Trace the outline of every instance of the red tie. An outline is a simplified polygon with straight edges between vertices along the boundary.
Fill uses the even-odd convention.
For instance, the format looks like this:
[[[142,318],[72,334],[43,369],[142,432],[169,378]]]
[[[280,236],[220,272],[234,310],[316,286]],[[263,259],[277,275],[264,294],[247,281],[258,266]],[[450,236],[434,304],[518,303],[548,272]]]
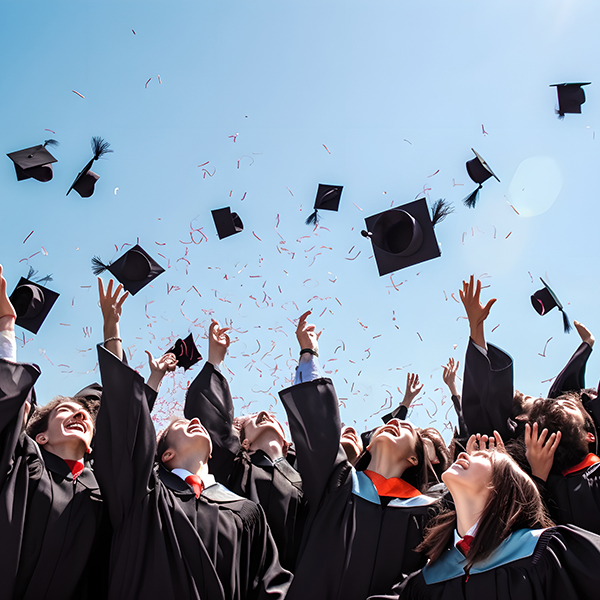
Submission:
[[[65,461],[71,471],[74,480],[79,476],[84,469],[84,466],[82,462],[68,459],[65,459]]]
[[[197,499],[199,498],[204,488],[204,484],[200,476],[192,474],[186,477],[185,482],[189,484],[192,487]]]
[[[464,556],[467,556],[469,549],[474,537],[470,535],[466,535],[456,543],[456,547],[462,552]]]

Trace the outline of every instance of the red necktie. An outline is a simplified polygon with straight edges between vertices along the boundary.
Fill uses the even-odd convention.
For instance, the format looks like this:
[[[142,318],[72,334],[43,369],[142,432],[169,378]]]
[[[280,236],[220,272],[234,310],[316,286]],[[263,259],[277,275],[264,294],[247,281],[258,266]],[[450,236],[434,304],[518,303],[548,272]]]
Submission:
[[[204,488],[204,484],[200,476],[192,474],[186,477],[185,482],[189,484],[193,489],[197,499],[199,498]]]
[[[68,459],[65,459],[65,461],[71,471],[74,480],[79,476],[84,469],[84,466],[82,462]]]
[[[467,556],[469,549],[474,537],[470,535],[466,535],[456,543],[456,547],[462,552],[464,556]]]

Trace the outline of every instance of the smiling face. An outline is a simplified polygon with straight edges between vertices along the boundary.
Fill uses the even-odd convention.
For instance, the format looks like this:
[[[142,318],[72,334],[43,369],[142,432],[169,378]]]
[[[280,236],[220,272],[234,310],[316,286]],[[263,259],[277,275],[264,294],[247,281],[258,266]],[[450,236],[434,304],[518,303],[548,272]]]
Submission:
[[[416,459],[416,450],[417,432],[410,422],[393,419],[383,426],[378,428],[374,433],[370,444],[368,448],[373,456],[380,449],[385,445],[388,449],[392,449],[398,459],[409,459],[414,455]]]
[[[94,431],[94,423],[89,413],[77,402],[68,401],[60,404],[53,408],[48,417],[48,425],[46,431],[36,434],[36,441],[41,445],[48,445],[48,447],[55,447],[65,445],[80,446],[82,458],[85,452],[90,452]]]
[[[159,445],[159,450],[163,463],[170,468],[174,468],[174,466],[169,464],[174,458],[181,460],[186,460],[190,457],[197,457],[201,462],[206,462],[210,456],[212,451],[212,442],[209,434],[197,417],[191,420],[183,419],[178,419],[172,422],[161,436],[161,441]]]
[[[353,427],[347,426],[342,431],[340,439],[340,442],[345,452],[349,462],[353,463],[356,459],[363,451],[363,446],[361,438]]]
[[[583,427],[585,424],[585,420],[583,412],[584,410],[583,406],[578,402],[574,400],[566,398],[556,399],[556,405],[560,407],[565,415],[566,415],[578,426]]]
[[[480,451],[472,454],[460,453],[456,460],[442,475],[442,479],[448,488],[451,494],[462,491],[475,496],[488,496],[491,487],[492,473],[493,468],[489,451]]]
[[[242,433],[242,441],[246,450],[252,450],[252,447],[264,434],[275,435],[281,438],[281,443],[285,443],[285,437],[283,429],[281,425],[275,417],[266,411],[261,411],[244,422]]]

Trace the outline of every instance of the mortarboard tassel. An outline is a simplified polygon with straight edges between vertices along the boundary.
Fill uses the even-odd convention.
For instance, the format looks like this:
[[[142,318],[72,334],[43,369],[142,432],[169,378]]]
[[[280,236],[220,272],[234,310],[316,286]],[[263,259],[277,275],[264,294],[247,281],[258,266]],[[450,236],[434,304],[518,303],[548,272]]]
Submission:
[[[572,328],[569,318],[568,317],[568,316],[564,310],[561,310],[563,320],[563,324],[564,332],[569,334]]]
[[[45,140],[43,145],[44,147],[49,146],[58,146],[59,144],[60,143],[56,140],[52,139],[47,139],[49,140]]]
[[[448,202],[444,199],[440,199],[435,202],[431,208],[431,213],[432,225],[435,227],[436,224],[444,220],[446,216],[454,212],[454,208],[452,204]]]
[[[38,273],[34,268],[30,266],[26,278],[27,279],[34,282],[34,278],[37,274]],[[52,274],[51,274],[36,280],[35,281],[35,283],[47,283],[53,281],[53,279]]]
[[[97,136],[93,136],[91,142],[92,148],[94,155],[94,160],[97,160],[107,153],[114,152],[110,149],[110,144]]]
[[[305,221],[305,224],[310,225],[316,225],[318,222],[318,214],[316,208],[313,213],[309,215]]]
[[[108,265],[104,264],[98,256],[94,256],[91,261],[92,263],[92,271],[94,275],[99,275],[110,267],[110,262]]]
[[[479,191],[482,187],[480,183],[474,192],[473,192],[467,197],[463,200],[464,205],[470,208],[474,208],[476,204],[478,199]]]
[[[556,113],[559,120],[564,120],[566,114],[557,109],[555,109],[555,113]]]

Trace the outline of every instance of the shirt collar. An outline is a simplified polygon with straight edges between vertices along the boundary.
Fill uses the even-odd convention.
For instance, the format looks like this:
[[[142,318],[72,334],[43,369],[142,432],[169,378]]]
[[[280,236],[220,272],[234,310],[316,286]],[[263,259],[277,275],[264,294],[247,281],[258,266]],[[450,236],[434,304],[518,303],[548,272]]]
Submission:
[[[469,535],[470,536],[475,537],[475,534],[478,526],[478,522],[477,522],[466,532],[465,536]],[[458,529],[455,529],[454,534],[454,544],[455,548],[456,546],[463,538],[459,534],[457,530]]]
[[[595,454],[589,453],[582,462],[562,472],[563,476],[564,476],[580,471],[589,467],[596,463],[600,462],[600,457],[596,456]]]
[[[195,475],[195,474],[185,469],[181,468],[175,468],[170,472],[177,476],[184,481],[185,481],[187,477],[191,475]],[[205,488],[207,488],[216,483],[214,476],[209,473],[207,473],[203,475],[202,474],[201,478]]]

